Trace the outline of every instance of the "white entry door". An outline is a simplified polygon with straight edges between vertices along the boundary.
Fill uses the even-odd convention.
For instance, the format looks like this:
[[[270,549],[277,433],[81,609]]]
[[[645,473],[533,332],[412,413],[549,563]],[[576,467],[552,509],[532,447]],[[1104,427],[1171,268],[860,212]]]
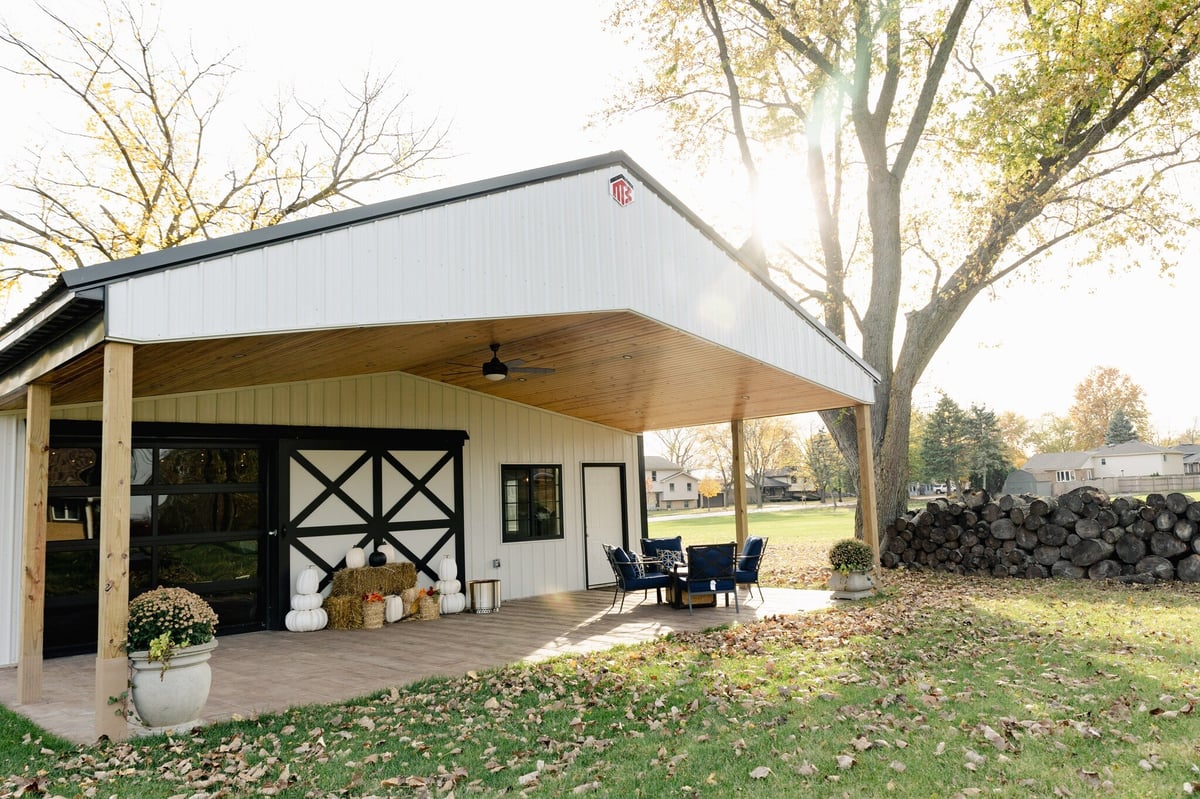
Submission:
[[[620,463],[601,463],[582,465],[584,508],[584,523],[587,581],[589,588],[601,585],[611,585],[614,578],[601,545],[625,546],[628,519],[625,485],[625,465]]]

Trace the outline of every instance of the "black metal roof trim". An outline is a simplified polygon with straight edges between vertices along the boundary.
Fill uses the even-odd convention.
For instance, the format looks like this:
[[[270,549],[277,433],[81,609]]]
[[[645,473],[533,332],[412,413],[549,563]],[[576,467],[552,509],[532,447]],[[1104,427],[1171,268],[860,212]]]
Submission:
[[[59,297],[68,292],[60,274],[55,278],[51,284],[0,327],[0,340],[4,337],[8,332],[20,326],[37,314]]]
[[[89,299],[72,298],[48,320],[31,328],[29,332],[19,338],[0,351],[0,374],[5,374],[82,325],[92,320],[103,313],[103,302]]]

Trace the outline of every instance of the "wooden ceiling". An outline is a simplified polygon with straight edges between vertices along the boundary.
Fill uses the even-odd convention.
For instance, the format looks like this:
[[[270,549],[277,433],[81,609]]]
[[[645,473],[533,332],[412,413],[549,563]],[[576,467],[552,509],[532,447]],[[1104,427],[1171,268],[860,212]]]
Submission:
[[[134,394],[135,398],[391,372],[404,372],[632,432],[779,415],[851,405],[847,397],[630,312],[619,312],[342,329],[136,346],[134,360]],[[54,406],[102,400],[102,350],[99,346],[48,374]],[[554,374],[511,374],[505,381],[493,382],[482,377],[481,365],[491,358],[490,343],[499,342],[502,361],[523,360],[524,366],[554,368]],[[22,397],[7,397],[3,409],[24,407]]]

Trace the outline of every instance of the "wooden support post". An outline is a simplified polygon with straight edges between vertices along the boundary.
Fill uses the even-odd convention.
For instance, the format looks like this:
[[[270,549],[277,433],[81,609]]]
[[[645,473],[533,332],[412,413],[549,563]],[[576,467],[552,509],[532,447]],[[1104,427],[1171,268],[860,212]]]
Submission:
[[[49,456],[49,419],[51,403],[51,389],[48,385],[32,384],[27,388],[25,478],[24,487],[21,634],[18,667],[18,701],[23,704],[40,701],[42,694],[43,668],[44,614]]]
[[[878,532],[878,518],[873,455],[873,440],[871,420],[872,406],[858,403],[855,407],[859,468],[859,504],[862,521],[864,542],[871,546],[874,554],[875,569],[877,576],[880,569],[880,544]]]
[[[731,431],[732,471],[735,526],[737,547],[739,553],[743,550],[748,533],[747,498],[745,484],[745,470],[743,424],[742,420],[736,419],[730,422]]]
[[[128,737],[124,698],[128,689],[128,661],[125,649],[128,617],[130,488],[131,468],[133,345],[110,341],[105,344],[101,451],[102,455],[101,478],[99,609],[95,704],[96,734],[114,740],[122,740]]]

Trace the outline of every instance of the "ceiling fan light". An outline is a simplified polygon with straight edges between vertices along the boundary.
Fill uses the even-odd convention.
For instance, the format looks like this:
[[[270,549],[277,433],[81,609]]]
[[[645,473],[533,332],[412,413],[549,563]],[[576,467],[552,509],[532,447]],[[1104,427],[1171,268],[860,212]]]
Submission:
[[[508,372],[508,366],[495,357],[490,361],[483,364],[482,368],[483,376],[490,381],[498,382],[506,379]]]

